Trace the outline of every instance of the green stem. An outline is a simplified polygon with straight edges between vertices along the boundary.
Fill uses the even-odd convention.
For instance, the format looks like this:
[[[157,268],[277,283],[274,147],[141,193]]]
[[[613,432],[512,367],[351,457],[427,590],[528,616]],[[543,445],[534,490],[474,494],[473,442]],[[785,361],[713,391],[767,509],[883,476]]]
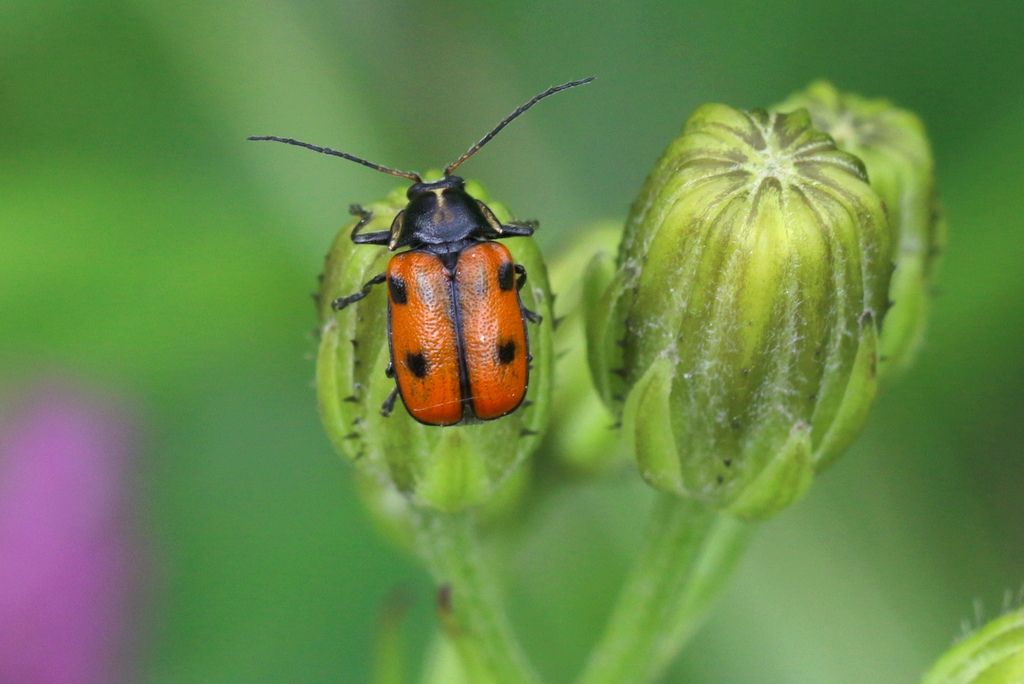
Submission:
[[[488,571],[479,547],[472,518],[468,513],[447,514],[442,512],[419,510],[413,517],[418,551],[434,577],[438,587],[438,608],[442,626],[452,644],[458,652],[467,678],[475,684],[535,684],[540,681],[527,659],[515,636],[499,596],[497,584]]]
[[[439,632],[434,637],[432,643],[428,647],[420,680],[420,684],[471,684],[466,678],[460,656],[443,632]]]
[[[374,653],[373,684],[406,684],[407,680],[404,673],[404,623],[411,605],[411,599],[403,589],[392,590],[382,606],[378,622]]]
[[[719,514],[692,500],[661,494],[655,505],[642,551],[624,585],[601,638],[593,651],[577,684],[623,684],[652,682],[661,675],[696,629],[705,611],[720,592],[743,551],[749,527],[729,516]]]

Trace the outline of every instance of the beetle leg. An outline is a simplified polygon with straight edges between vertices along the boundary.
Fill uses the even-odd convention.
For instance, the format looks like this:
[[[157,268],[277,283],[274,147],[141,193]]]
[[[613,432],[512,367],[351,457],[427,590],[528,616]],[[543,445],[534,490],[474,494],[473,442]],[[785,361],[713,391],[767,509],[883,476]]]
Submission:
[[[518,276],[516,283],[516,290],[518,291],[522,289],[526,282],[527,278],[525,266],[521,264],[514,264],[514,271]]]
[[[514,264],[514,271],[518,276],[516,282],[516,288],[517,292],[522,289],[526,282],[527,278],[525,267],[521,264]],[[526,308],[521,306],[521,309],[524,316],[528,321],[536,324],[541,322],[543,320],[542,316]]]
[[[381,273],[376,276],[363,285],[359,292],[351,295],[339,298],[333,301],[331,305],[333,310],[337,311],[343,309],[349,305],[366,297],[373,286],[384,282],[386,278],[386,273]]]
[[[394,378],[395,374],[394,365],[390,360],[385,370],[386,377],[390,378]]]
[[[398,387],[396,386],[389,395],[382,405],[381,414],[382,416],[387,417],[390,415],[393,409],[399,393]]]
[[[500,226],[500,237],[531,236],[539,226],[538,220],[526,220],[522,221],[516,220],[510,220],[509,222]]]
[[[352,241],[357,244],[370,244],[387,245],[390,235],[390,231],[378,231],[361,235],[360,231],[372,220],[374,215],[372,211],[367,210],[358,204],[354,204],[350,206],[349,211],[353,216],[358,216],[360,220],[350,234]]]

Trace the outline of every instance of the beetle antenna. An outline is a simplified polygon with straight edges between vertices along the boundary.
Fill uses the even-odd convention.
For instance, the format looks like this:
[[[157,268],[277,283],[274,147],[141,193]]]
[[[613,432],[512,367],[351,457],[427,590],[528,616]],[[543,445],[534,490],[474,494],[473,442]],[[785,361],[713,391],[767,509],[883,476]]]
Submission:
[[[275,141],[301,147],[325,154],[343,158],[391,175],[408,179],[418,183],[423,181],[417,173],[400,171],[370,162],[364,159],[342,152],[327,148],[317,146],[297,140],[272,136],[251,136],[246,139],[253,141]]]
[[[552,87],[536,96],[515,110],[457,160],[444,169],[444,177],[448,176],[458,167],[494,137],[507,125],[542,99],[561,91],[591,82],[596,77],[589,77],[584,79]]]

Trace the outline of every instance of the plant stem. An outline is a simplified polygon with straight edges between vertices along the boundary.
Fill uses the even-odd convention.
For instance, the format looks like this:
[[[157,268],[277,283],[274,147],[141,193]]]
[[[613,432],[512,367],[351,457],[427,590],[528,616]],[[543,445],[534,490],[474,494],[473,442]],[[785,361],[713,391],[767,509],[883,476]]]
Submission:
[[[459,654],[467,679],[475,684],[535,684],[540,681],[527,659],[515,636],[499,596],[497,584],[488,571],[481,554],[471,514],[419,510],[413,516],[418,551],[434,577],[438,588],[438,609],[442,627]]]
[[[439,632],[434,637],[428,648],[419,684],[471,684],[465,676],[460,656],[443,632]]]
[[[397,589],[392,591],[383,603],[378,622],[374,653],[373,684],[406,684],[407,680],[404,673],[405,656],[404,631],[404,623],[411,605],[411,599],[403,589]]]
[[[652,682],[661,675],[696,629],[705,611],[720,592],[744,549],[749,526],[729,516],[716,513],[697,502],[661,493],[653,509],[643,548],[624,585],[601,638],[593,651],[577,684],[623,684]]]

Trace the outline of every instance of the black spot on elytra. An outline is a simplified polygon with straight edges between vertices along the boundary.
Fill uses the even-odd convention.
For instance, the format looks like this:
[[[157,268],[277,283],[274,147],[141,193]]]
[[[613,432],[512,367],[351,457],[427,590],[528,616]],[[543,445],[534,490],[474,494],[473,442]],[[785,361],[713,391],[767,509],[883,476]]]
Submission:
[[[514,265],[510,262],[503,262],[499,268],[498,273],[498,280],[499,286],[502,291],[511,291],[515,285],[514,272]]]
[[[408,353],[406,357],[406,367],[418,378],[425,378],[428,370],[426,357],[421,353]]]
[[[406,284],[400,276],[393,275],[388,278],[388,286],[392,302],[396,304],[403,305],[407,303],[407,297]]]
[[[511,340],[506,340],[508,341],[499,342],[497,349],[499,362],[503,365],[507,365],[513,362],[516,356],[517,346],[515,341]]]

